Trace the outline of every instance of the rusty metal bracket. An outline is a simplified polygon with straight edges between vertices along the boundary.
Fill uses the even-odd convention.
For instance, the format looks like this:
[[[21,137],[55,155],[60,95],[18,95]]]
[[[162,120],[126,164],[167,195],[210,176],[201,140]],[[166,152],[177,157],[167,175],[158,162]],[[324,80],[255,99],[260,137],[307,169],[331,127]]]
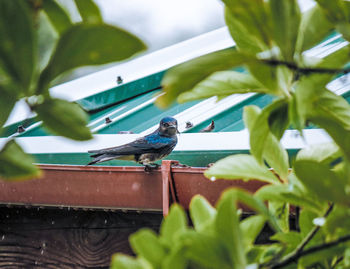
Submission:
[[[170,192],[173,202],[177,202],[176,195],[175,187],[172,175],[172,165],[178,165],[179,163],[178,161],[170,160],[163,160],[162,163],[161,167],[162,179],[162,206],[163,216],[167,216],[169,212],[170,201],[170,197],[169,194]]]

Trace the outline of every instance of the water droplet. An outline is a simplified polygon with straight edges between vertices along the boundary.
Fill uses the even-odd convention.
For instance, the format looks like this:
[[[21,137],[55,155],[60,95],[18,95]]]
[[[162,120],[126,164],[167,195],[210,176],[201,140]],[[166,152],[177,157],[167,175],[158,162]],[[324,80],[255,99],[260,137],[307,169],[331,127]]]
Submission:
[[[209,179],[213,182],[216,180],[216,177],[213,176]]]
[[[95,190],[98,192],[100,192],[100,189],[98,188]]]
[[[3,241],[5,239],[5,235],[3,235],[2,238]]]
[[[43,249],[44,248],[46,247],[46,243],[44,241],[42,244]]]
[[[9,215],[7,213],[6,218],[9,218]]]
[[[136,182],[135,181],[132,185],[132,187],[131,187],[133,191],[138,191],[140,189],[141,185],[140,183]]]
[[[323,226],[325,224],[326,220],[324,217],[321,217],[313,219],[313,224],[317,226]]]
[[[106,220],[105,218],[104,223],[107,224],[107,219]]]
[[[39,264],[38,263],[38,261],[35,261],[35,265]]]
[[[64,189],[67,191],[70,189],[67,187]]]
[[[42,249],[40,253],[42,256],[44,254],[44,250]]]
[[[54,225],[55,223],[55,221],[52,221],[51,224]]]

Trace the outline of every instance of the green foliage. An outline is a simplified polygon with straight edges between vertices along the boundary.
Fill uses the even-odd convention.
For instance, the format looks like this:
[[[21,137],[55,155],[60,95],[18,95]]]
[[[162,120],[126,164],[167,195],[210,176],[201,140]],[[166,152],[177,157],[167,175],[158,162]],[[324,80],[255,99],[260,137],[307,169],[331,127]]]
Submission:
[[[32,177],[37,177],[41,174],[39,169],[31,163],[35,162],[33,158],[25,153],[21,148],[14,140],[9,140],[3,147],[0,152],[0,174],[8,176],[4,179],[11,180],[21,180],[26,179]]]
[[[124,268],[129,264],[134,267],[129,268],[149,268],[145,265],[151,265],[151,268],[246,268],[246,261],[245,252],[249,250],[253,245],[255,240],[267,219],[266,215],[267,209],[263,203],[260,204],[256,199],[249,194],[241,191],[232,189],[225,192],[218,203],[216,209],[210,205],[208,201],[203,197],[198,195],[194,197],[191,203],[190,210],[191,219],[195,226],[194,228],[186,226],[185,212],[179,205],[175,204],[171,207],[169,214],[162,223],[158,237],[151,231],[147,229],[143,229],[134,234],[129,238],[133,249],[138,255],[137,259],[118,254],[113,256],[111,268]],[[241,222],[237,210],[237,202],[251,201],[248,203],[256,208],[260,207],[261,214],[247,218]],[[174,236],[170,245],[164,238],[171,234]],[[145,261],[143,266],[140,259]],[[255,225],[256,221],[260,224]]]
[[[31,110],[37,112],[39,118],[43,120],[44,126],[54,133],[77,140],[86,140],[92,137],[90,130],[87,126],[87,115],[79,106],[60,99],[52,99],[48,90],[53,80],[75,68],[88,65],[98,65],[126,59],[145,49],[145,45],[138,38],[122,29],[103,23],[101,15],[97,5],[91,0],[75,1],[83,21],[80,23],[74,24],[65,10],[56,0],[42,0],[42,6],[36,1],[12,0],[0,0],[0,103],[1,107],[0,118],[0,132],[10,113],[16,101],[23,98]],[[24,157],[25,168],[19,168],[19,176],[25,176],[25,171],[29,172],[28,176],[37,174],[37,168],[29,163],[30,157],[18,149],[17,153]],[[14,176],[13,169],[1,168],[0,173],[0,178],[10,178]],[[14,165],[8,154],[2,155],[2,161]],[[4,147],[2,151],[7,152],[8,148]],[[6,162],[5,158],[9,158]]]
[[[164,268],[350,268],[350,235],[349,230],[350,208],[350,106],[346,100],[327,89],[327,84],[338,75],[349,72],[347,65],[350,60],[350,46],[346,44],[341,48],[323,58],[305,56],[305,51],[315,46],[335,30],[341,33],[344,39],[350,40],[350,5],[348,1],[340,0],[333,1],[317,0],[317,5],[301,14],[296,0],[223,0],[225,7],[225,19],[237,49],[215,52],[174,67],[164,76],[164,94],[157,103],[164,106],[175,100],[182,102],[215,96],[219,98],[232,94],[250,92],[274,95],[274,101],[263,109],[253,106],[245,107],[243,118],[250,135],[251,155],[233,155],[218,161],[205,172],[205,176],[210,179],[245,180],[257,179],[268,183],[252,195],[237,189],[226,190],[221,197],[215,209],[201,196],[195,196],[190,205],[190,215],[194,228],[190,227],[174,229],[172,249],[166,249],[166,262],[172,259],[177,266]],[[287,128],[294,127],[301,131],[309,123],[325,130],[333,141],[327,144],[315,145],[302,149],[291,162],[280,142]],[[257,245],[255,241],[266,221],[274,231],[270,239],[275,243]],[[241,220],[237,213],[237,201],[256,211],[256,215]],[[246,67],[247,73],[240,73],[229,69],[240,66]],[[178,227],[178,221],[168,216],[168,220]],[[177,211],[179,207],[175,205],[170,214]],[[180,223],[186,223],[178,212]],[[296,228],[290,225],[292,219],[296,224]],[[296,213],[296,218],[289,218]]]
[[[30,85],[36,65],[35,59],[36,50],[36,46],[34,34],[34,23],[33,23],[28,5],[23,1],[16,0],[12,1],[0,0],[0,34],[1,38],[0,47],[0,57],[1,69],[10,77],[12,82],[15,83],[15,89],[17,93],[28,93]]]

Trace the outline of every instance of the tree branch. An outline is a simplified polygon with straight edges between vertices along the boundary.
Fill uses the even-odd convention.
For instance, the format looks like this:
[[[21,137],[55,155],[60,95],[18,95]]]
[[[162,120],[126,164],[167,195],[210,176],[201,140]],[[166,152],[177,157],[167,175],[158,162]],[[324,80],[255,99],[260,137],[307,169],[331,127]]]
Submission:
[[[296,64],[297,63],[284,61],[273,59],[263,59],[262,62],[273,66],[285,66],[292,70],[294,70],[302,74],[318,73],[325,74],[345,74],[350,73],[350,68],[341,69],[327,68],[307,67],[301,67]]]
[[[318,251],[332,247],[350,240],[350,235],[346,235],[346,236],[341,237],[334,241],[311,247],[308,249],[298,253],[297,255],[291,256],[287,258],[287,257],[279,262],[269,267],[272,269],[277,269],[287,265],[291,263],[295,262],[300,258]]]

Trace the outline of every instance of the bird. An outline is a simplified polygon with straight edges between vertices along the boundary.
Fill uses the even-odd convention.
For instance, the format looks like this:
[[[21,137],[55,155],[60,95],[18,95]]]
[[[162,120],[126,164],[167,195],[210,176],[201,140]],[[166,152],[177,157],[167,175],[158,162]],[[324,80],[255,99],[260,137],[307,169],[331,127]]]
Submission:
[[[160,166],[154,162],[159,160],[170,154],[177,144],[178,124],[175,118],[168,116],[160,120],[158,129],[151,133],[132,142],[119,146],[96,150],[90,150],[87,152],[93,155],[89,156],[94,159],[86,165],[91,165],[115,159],[127,160],[131,160],[143,165],[145,166],[145,171],[149,171]]]
[[[214,130],[215,126],[215,124],[213,120],[212,120],[210,124],[206,127],[199,131],[200,132],[212,132]]]

